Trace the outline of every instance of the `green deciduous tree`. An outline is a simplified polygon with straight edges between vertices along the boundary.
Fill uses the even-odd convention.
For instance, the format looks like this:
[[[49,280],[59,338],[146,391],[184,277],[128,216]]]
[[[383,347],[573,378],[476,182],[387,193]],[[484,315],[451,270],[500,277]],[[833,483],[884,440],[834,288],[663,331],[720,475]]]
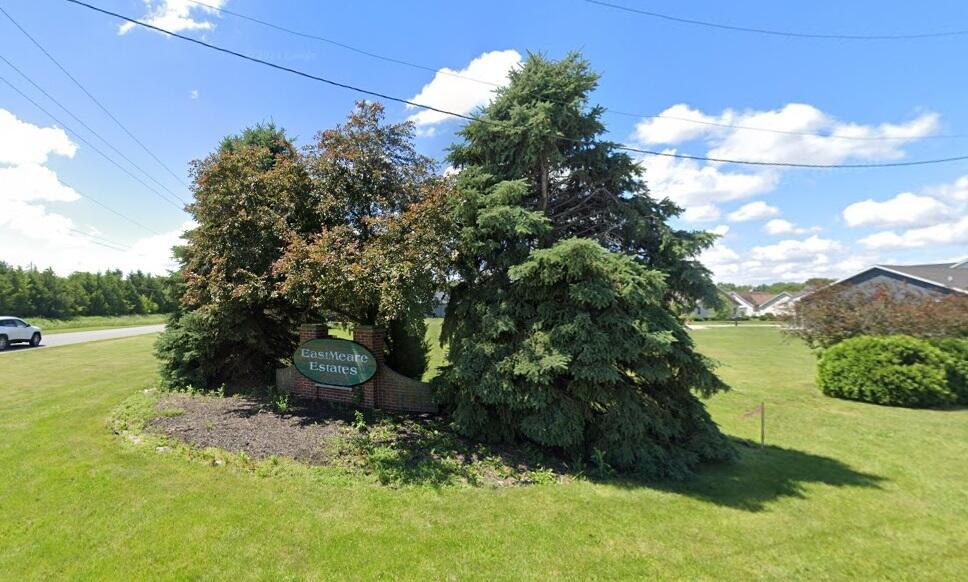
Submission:
[[[700,356],[673,311],[677,305],[716,294],[707,274],[694,257],[714,239],[708,234],[677,231],[665,222],[680,211],[671,202],[651,199],[635,162],[602,139],[601,109],[587,106],[587,96],[598,79],[576,54],[556,63],[532,54],[523,68],[512,73],[510,83],[462,134],[465,141],[452,149],[452,161],[460,171],[454,217],[459,228],[454,263],[458,281],[452,286],[444,327],[450,362],[437,381],[437,394],[460,431],[479,438],[527,439],[581,458],[600,457],[614,467],[653,476],[683,476],[700,461],[730,458],[734,452],[696,398],[726,388]]]
[[[183,263],[181,273],[185,282],[180,306],[155,350],[162,362],[162,379],[168,385],[214,386],[223,383],[235,385],[265,384],[274,368],[291,354],[297,340],[295,332],[305,309],[274,292],[280,280],[271,269],[286,248],[289,223],[308,203],[311,186],[299,153],[282,130],[271,125],[261,125],[224,140],[217,151],[204,160],[193,164],[195,201],[188,207],[198,225],[185,235],[186,244],[178,253]]]
[[[451,184],[433,175],[433,163],[413,150],[413,124],[384,124],[381,105],[360,103],[345,124],[318,134],[315,143],[300,153],[280,129],[261,125],[224,140],[216,153],[196,165],[195,202],[189,207],[199,225],[187,234],[187,244],[179,250],[184,284],[181,308],[157,346],[163,365],[163,377],[168,384],[208,387],[224,383],[231,385],[262,382],[293,353],[298,325],[305,320],[326,318],[389,327],[390,360],[416,364],[414,368],[399,370],[419,377],[425,367],[424,318],[443,283],[449,214],[446,205]],[[408,358],[394,360],[394,352],[413,354]]]
[[[377,324],[388,328],[388,362],[404,373],[420,378],[426,366],[425,317],[432,309],[435,294],[445,285],[449,232],[449,213],[446,206],[451,187],[448,181],[434,175],[433,161],[415,152],[412,123],[388,124],[383,121],[384,111],[381,104],[360,102],[344,124],[318,134],[315,144],[307,149],[306,164],[313,183],[312,207],[301,223],[293,224],[287,236],[288,248],[276,267],[276,274],[281,277],[280,291],[294,302],[307,305],[317,314],[335,313],[340,319],[361,324]]]

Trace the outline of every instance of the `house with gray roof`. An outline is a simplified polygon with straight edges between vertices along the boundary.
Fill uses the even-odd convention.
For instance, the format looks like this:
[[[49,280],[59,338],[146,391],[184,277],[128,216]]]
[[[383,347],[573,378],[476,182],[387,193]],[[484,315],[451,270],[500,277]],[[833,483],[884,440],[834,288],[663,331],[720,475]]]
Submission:
[[[874,265],[855,274],[835,282],[827,287],[842,286],[849,286],[860,290],[886,287],[895,290],[900,294],[911,293],[926,295],[968,294],[968,259],[960,262],[911,265]]]

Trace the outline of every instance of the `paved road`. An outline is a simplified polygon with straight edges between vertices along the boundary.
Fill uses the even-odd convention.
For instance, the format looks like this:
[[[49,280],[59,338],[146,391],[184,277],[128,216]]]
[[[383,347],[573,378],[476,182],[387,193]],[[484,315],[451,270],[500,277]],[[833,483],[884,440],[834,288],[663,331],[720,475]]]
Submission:
[[[781,324],[742,324],[738,326],[735,326],[731,324],[687,324],[688,329],[694,330],[698,330],[718,328],[728,328],[732,329],[745,328],[750,328],[781,327]]]
[[[25,344],[14,344],[5,352],[0,353],[11,353],[25,350],[29,350],[103,340],[121,338],[160,332],[165,328],[164,324],[151,325],[78,332],[68,332],[49,335],[44,335],[40,348],[30,348]]]

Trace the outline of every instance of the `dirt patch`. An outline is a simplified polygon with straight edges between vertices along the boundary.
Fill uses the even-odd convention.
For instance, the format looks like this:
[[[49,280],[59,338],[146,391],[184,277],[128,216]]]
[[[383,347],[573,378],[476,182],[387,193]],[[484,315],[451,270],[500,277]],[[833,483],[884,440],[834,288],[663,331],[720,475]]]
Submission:
[[[498,487],[565,481],[566,466],[529,445],[490,446],[468,440],[455,433],[439,418],[428,416],[406,416],[384,415],[366,419],[356,411],[331,408],[324,404],[296,402],[282,414],[268,401],[251,397],[220,397],[168,393],[160,397],[145,427],[148,432],[165,435],[199,448],[214,447],[260,460],[275,457],[287,457],[310,465],[339,467],[372,478],[385,485],[484,485]]]

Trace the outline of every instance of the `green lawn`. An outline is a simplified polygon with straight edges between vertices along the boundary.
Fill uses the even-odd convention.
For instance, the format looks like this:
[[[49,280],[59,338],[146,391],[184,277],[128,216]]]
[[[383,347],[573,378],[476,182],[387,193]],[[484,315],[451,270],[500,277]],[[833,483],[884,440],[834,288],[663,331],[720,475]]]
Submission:
[[[727,432],[741,438],[756,438],[759,420],[741,414],[766,401],[768,447],[744,446],[740,462],[707,470],[685,484],[591,483],[492,489],[422,487],[398,489],[296,476],[265,478],[254,473],[200,464],[121,441],[104,426],[113,407],[152,383],[155,375],[150,336],[0,355],[0,577],[112,579],[457,578],[777,578],[959,579],[968,569],[968,412],[894,409],[824,398],[813,386],[813,358],[807,350],[770,328],[718,328],[693,332],[702,350],[723,362],[722,373],[736,390],[712,398],[709,409]]]
[[[69,319],[25,318],[26,321],[41,328],[46,335],[68,332],[90,331],[104,329],[148,325],[166,323],[168,314],[151,314],[149,315],[102,316],[81,316]]]

